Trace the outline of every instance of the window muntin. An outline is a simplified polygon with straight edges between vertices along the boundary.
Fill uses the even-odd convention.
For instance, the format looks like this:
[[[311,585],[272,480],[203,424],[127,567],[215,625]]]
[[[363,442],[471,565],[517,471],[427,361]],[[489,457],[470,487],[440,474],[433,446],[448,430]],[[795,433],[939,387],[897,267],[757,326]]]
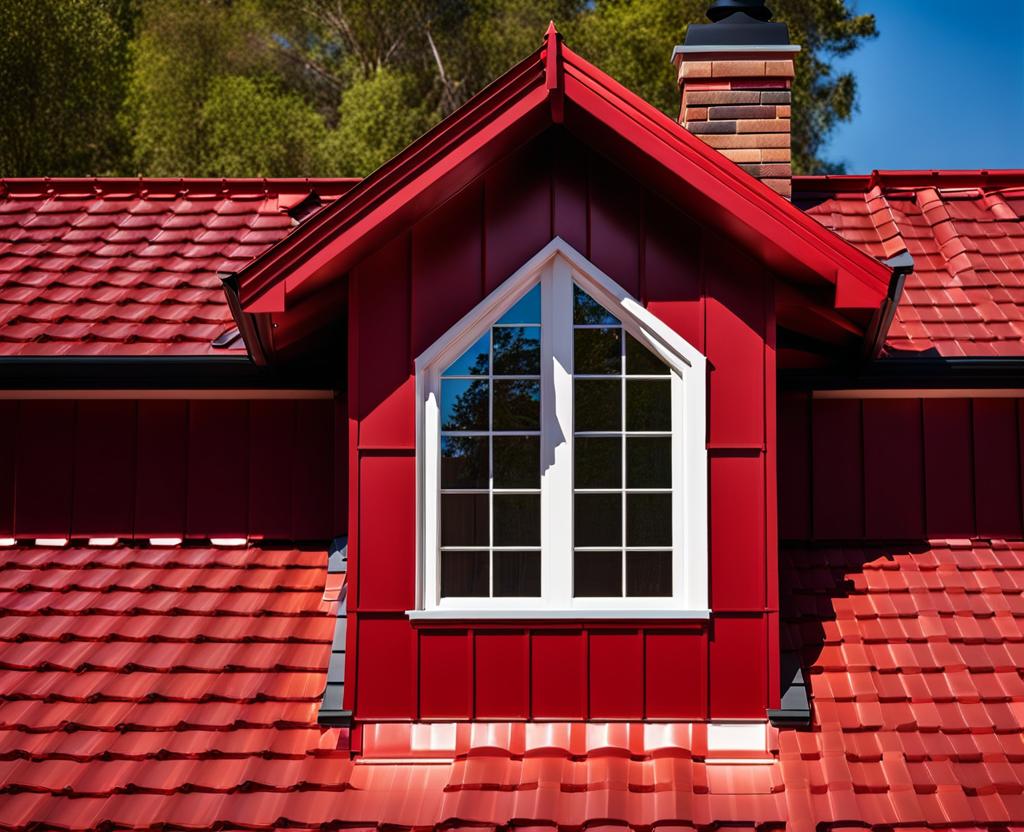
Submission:
[[[417,359],[417,392],[423,407],[417,415],[419,609],[410,611],[410,617],[601,616],[707,617],[707,591],[705,403],[704,357],[563,241],[556,238]],[[441,502],[442,377],[487,383],[490,402],[497,377],[492,354],[495,326],[537,325],[505,316],[540,284],[541,311],[540,438],[539,443],[541,538],[540,572],[541,596],[525,595],[519,578],[524,560],[515,552],[538,552],[538,547],[494,546],[490,538],[471,547],[446,547],[453,552],[482,551],[488,554],[460,567],[479,595],[441,594]],[[587,547],[595,556],[588,574],[600,579],[602,569],[617,572],[622,583],[617,596],[589,594],[582,578],[580,593],[574,593],[574,449],[581,442],[593,440],[590,482],[579,481],[580,490],[596,498],[619,492],[618,521],[606,511],[596,512],[594,523],[617,523],[622,542],[610,548]],[[495,448],[501,443],[534,442],[528,432],[494,428],[491,407],[486,431],[446,431],[453,434],[486,434],[486,440],[457,455],[482,513],[487,500],[487,534],[492,531],[491,501],[500,494],[499,471],[512,469],[509,491],[527,490],[526,475],[536,482],[534,457],[510,446],[504,463]],[[612,382],[618,392],[617,408],[596,412],[589,437],[587,424],[574,426],[575,385],[583,381]],[[576,329],[614,330],[603,335],[581,335],[581,349],[592,346],[573,378]],[[667,512],[671,517],[669,539],[656,523],[643,519]],[[480,364],[462,356],[482,342],[488,359]],[[504,597],[490,586],[500,571],[513,596]],[[592,303],[578,310],[573,288],[578,285]],[[658,388],[668,387],[669,419],[664,425],[664,397]],[[598,384],[590,391],[612,402]],[[483,464],[488,468],[487,490],[480,475]],[[485,568],[489,593],[478,573]],[[657,595],[670,583],[672,595]],[[536,572],[525,571],[535,587]],[[521,364],[506,372],[522,372]]]
[[[624,329],[621,323],[576,284],[573,289],[574,468],[573,524],[574,528],[573,596],[579,598],[672,597],[672,511],[671,464],[672,420],[670,368]]]
[[[441,373],[440,598],[540,597],[541,591],[541,491],[540,487],[541,397],[541,327],[540,286],[536,286],[512,307],[488,331]]]

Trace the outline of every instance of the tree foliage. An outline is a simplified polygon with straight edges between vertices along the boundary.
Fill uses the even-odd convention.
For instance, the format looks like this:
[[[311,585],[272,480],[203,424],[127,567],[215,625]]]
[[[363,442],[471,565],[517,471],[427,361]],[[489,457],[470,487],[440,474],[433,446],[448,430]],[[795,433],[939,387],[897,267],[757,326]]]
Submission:
[[[0,18],[4,21],[0,37],[0,101],[4,102],[0,125],[0,173],[11,175],[101,174],[115,170],[129,149],[116,117],[122,102],[128,69],[126,53],[131,16],[126,4],[108,0],[0,0]]]
[[[0,0],[7,27],[0,35],[0,92],[9,106],[0,127],[0,174],[141,173],[149,175],[366,175],[538,46],[547,21],[555,18],[571,46],[670,115],[678,115],[678,92],[668,56],[690,22],[703,21],[706,0],[150,0]],[[852,14],[845,0],[772,0],[777,18],[790,24],[794,41],[802,44],[794,93],[794,162],[798,171],[829,169],[820,152],[830,131],[854,112],[856,88],[852,75],[835,73],[831,62],[876,32],[872,16]]]

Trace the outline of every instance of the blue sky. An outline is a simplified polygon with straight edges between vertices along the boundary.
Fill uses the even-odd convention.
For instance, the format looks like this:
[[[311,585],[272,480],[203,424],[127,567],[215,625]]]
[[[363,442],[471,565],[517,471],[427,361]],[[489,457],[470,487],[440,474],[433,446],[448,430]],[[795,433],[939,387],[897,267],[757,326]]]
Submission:
[[[1024,2],[1020,0],[852,0],[858,12],[875,14],[881,35],[836,65],[854,72],[858,81],[860,110],[851,123],[837,127],[824,152],[825,159],[845,162],[848,173],[862,173],[877,169],[977,169],[1024,168]]]

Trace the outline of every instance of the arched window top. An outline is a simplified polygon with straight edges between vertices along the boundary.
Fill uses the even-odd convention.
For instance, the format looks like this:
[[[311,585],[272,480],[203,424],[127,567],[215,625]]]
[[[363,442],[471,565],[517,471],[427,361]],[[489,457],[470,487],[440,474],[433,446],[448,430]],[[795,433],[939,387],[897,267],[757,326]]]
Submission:
[[[564,241],[555,239],[447,332],[417,360],[418,575],[419,603],[413,617],[703,617],[707,615],[707,520],[705,426],[705,360],[701,354]]]

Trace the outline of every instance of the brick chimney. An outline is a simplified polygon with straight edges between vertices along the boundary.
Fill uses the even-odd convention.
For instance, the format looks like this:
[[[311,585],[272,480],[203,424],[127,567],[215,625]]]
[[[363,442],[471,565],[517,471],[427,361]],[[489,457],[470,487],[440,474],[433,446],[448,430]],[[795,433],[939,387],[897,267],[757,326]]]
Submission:
[[[684,44],[675,48],[673,55],[682,94],[680,124],[786,198],[791,198],[792,186],[791,151],[791,86],[794,75],[794,58],[801,48],[790,43],[787,25],[770,22],[773,15],[762,0],[716,0],[706,13],[713,23],[689,25]]]

